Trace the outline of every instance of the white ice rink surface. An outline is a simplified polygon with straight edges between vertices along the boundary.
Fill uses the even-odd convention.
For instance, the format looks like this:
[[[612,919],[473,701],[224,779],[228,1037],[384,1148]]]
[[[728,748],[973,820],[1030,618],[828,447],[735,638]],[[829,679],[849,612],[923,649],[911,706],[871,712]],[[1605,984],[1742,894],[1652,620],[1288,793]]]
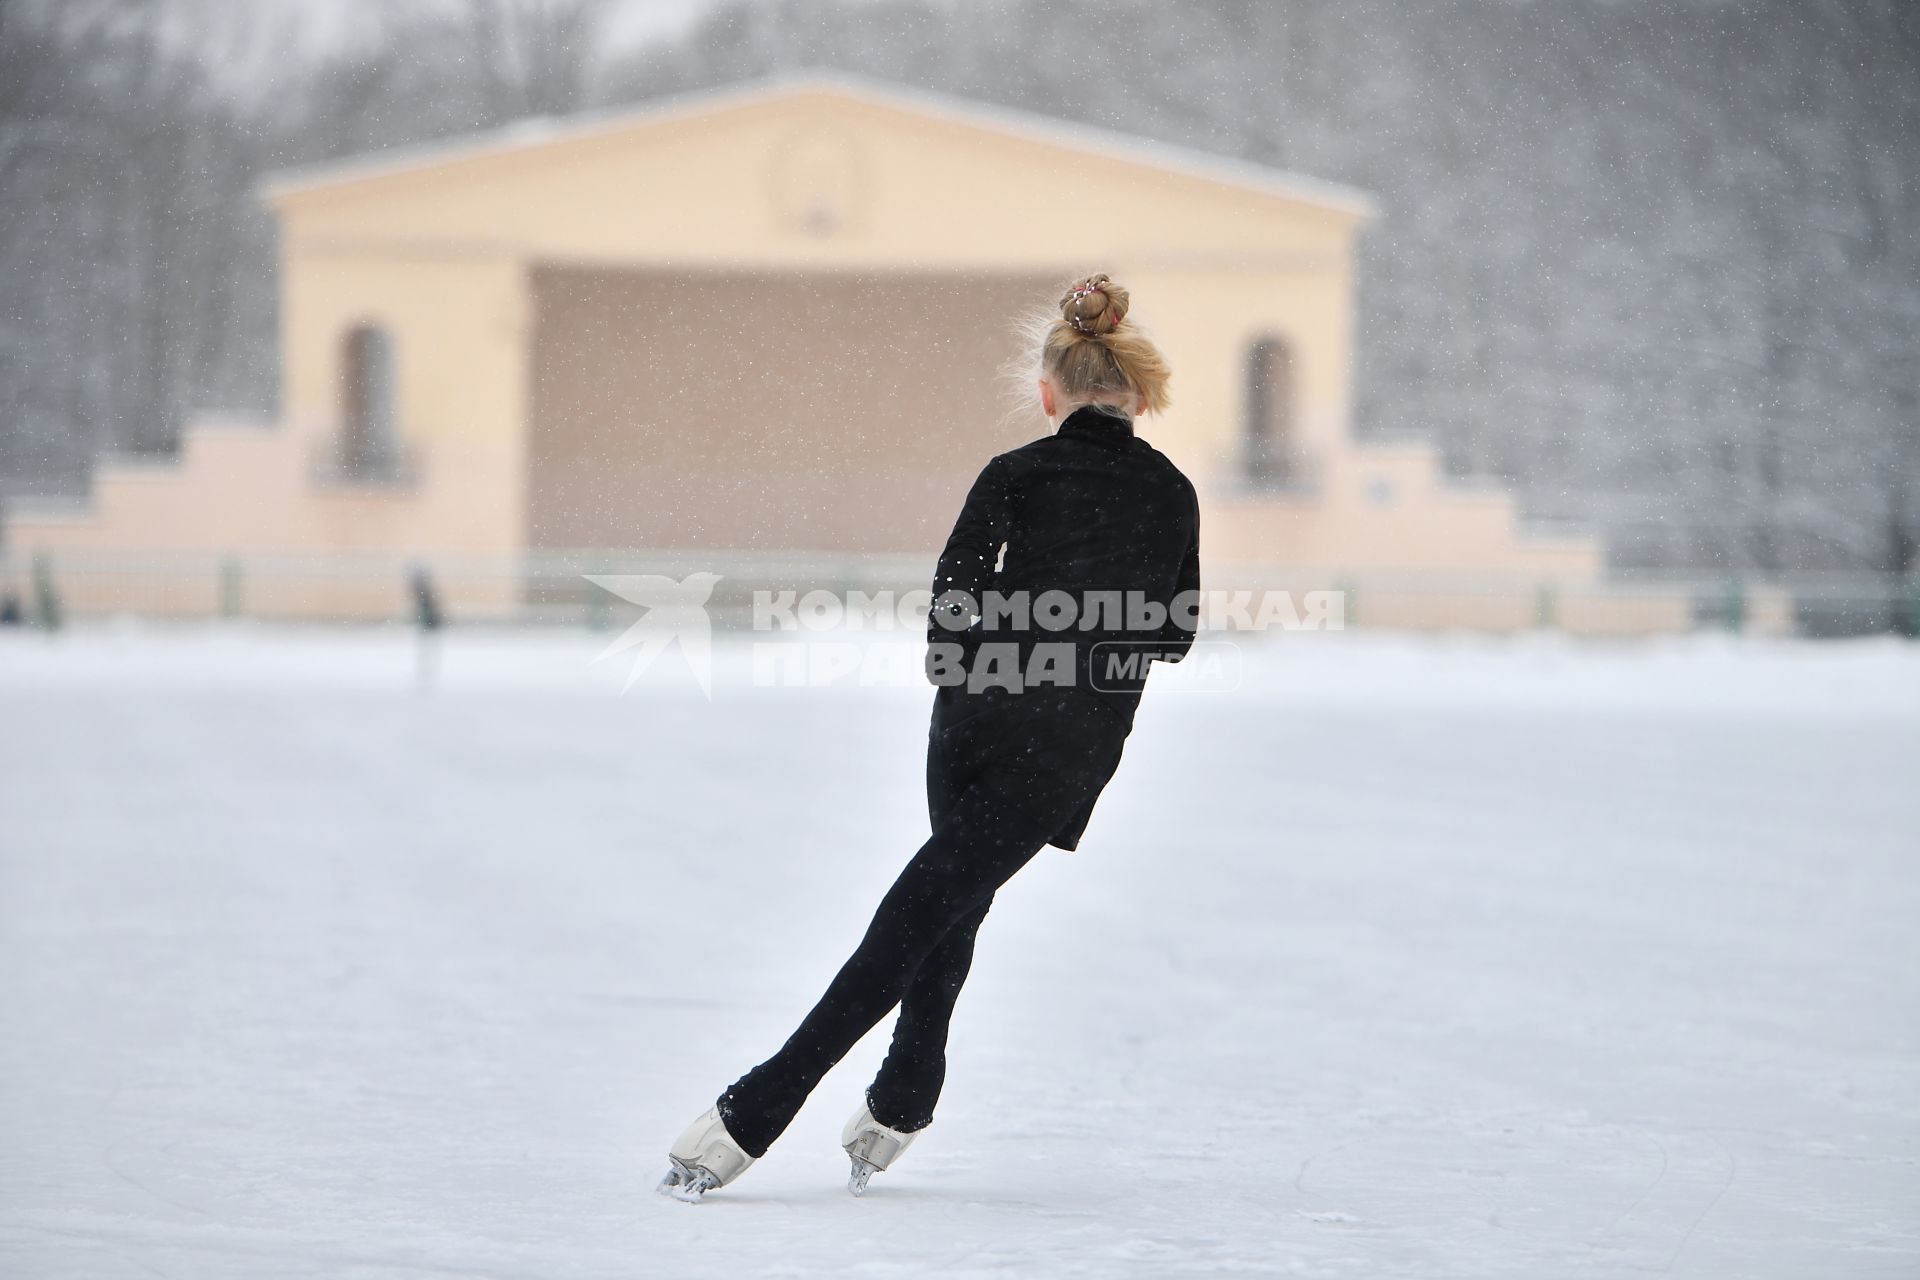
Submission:
[[[1809,1280],[1920,1275],[1920,649],[1880,640],[1817,645],[1704,638],[1652,643],[1286,635],[1249,654],[1239,693],[1201,692],[1159,675],[1079,853],[1044,852],[1004,890],[982,931],[938,1121],[863,1201],[847,1196],[836,1132],[880,1059],[888,1023],[854,1051],[766,1159],[698,1208],[653,1195],[666,1144],[726,1083],[778,1046],[851,948],[882,891],[923,838],[927,686],[752,689],[737,643],[722,644],[711,703],[668,661],[624,697],[601,635],[452,634],[432,693],[420,693],[406,635],[245,629],[0,635],[0,1277],[51,1278],[902,1276],[1716,1277]]]

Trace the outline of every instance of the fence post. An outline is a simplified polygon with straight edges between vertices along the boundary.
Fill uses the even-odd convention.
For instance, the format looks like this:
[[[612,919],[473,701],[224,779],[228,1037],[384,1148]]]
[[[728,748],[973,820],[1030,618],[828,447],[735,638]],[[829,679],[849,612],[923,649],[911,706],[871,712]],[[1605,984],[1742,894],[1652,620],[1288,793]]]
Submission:
[[[1556,610],[1556,593],[1554,585],[1549,582],[1543,582],[1537,585],[1535,600],[1535,624],[1537,629],[1547,629],[1555,626]]]
[[[64,619],[50,553],[41,550],[33,557],[32,572],[36,620],[41,628],[50,632],[59,630]]]
[[[422,693],[430,691],[434,683],[439,633],[445,620],[437,589],[429,568],[423,561],[409,568],[407,582],[413,605],[413,619],[417,630],[416,655],[416,675],[417,687]]]
[[[1743,580],[1736,576],[1729,576],[1723,583],[1721,616],[1723,627],[1728,632],[1737,634],[1743,630],[1746,616],[1746,599]]]
[[[408,591],[413,603],[413,620],[420,631],[426,635],[437,631],[443,626],[444,618],[435,584],[428,567],[423,563],[417,563],[408,570]]]
[[[243,611],[243,572],[241,562],[237,556],[229,555],[221,562],[219,590],[220,613],[223,618],[232,619],[240,617]]]
[[[1341,597],[1343,606],[1343,615],[1342,619],[1343,629],[1352,627],[1358,624],[1357,591],[1351,576],[1341,576],[1335,580],[1335,589]]]

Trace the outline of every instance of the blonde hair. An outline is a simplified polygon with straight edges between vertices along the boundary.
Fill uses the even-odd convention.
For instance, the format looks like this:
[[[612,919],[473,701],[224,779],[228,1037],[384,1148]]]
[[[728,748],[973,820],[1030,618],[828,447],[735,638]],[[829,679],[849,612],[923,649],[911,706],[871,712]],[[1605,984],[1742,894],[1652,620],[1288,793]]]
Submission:
[[[1149,334],[1129,317],[1130,292],[1102,272],[1074,281],[1054,306],[1039,308],[1022,317],[1019,327],[1027,352],[1038,350],[1039,372],[1049,378],[1066,400],[1096,402],[1103,397],[1127,397],[1125,409],[1097,405],[1130,418],[1135,400],[1144,401],[1146,413],[1159,414],[1169,406],[1170,367]],[[1032,365],[1023,363],[1017,374],[1028,396],[1031,392]]]

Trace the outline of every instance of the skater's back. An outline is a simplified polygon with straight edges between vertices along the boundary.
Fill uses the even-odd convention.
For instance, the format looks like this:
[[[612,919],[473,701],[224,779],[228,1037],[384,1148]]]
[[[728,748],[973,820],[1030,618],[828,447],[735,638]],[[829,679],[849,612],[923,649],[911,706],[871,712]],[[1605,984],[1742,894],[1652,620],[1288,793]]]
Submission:
[[[1138,356],[1129,350],[1128,330],[1115,334],[1114,297],[1124,318],[1126,293],[1100,276],[1108,288],[1090,296],[1108,305],[1085,332],[1105,339],[1087,343],[1066,332],[1063,353],[1043,346],[1042,401],[1048,416],[1062,415],[1054,433],[991,458],[973,484],[938,563],[933,588],[937,604],[929,623],[929,645],[954,644],[971,680],[935,679],[958,688],[998,688],[979,676],[983,645],[1011,641],[1024,674],[1037,645],[1072,645],[1071,680],[1062,682],[1094,692],[1130,722],[1152,659],[1178,661],[1193,642],[1199,591],[1198,504],[1193,486],[1172,461],[1135,432],[1130,411],[1164,407],[1166,381],[1128,367],[1133,359],[1158,361],[1158,353],[1141,337]]]

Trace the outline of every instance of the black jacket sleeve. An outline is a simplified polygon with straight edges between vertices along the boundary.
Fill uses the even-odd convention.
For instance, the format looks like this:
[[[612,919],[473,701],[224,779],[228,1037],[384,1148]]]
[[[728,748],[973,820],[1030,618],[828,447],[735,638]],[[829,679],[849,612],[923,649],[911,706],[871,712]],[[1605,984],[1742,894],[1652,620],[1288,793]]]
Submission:
[[[1188,492],[1191,505],[1191,532],[1178,577],[1174,600],[1170,601],[1168,617],[1157,640],[1156,659],[1178,663],[1186,656],[1196,637],[1196,629],[1180,625],[1187,620],[1199,622],[1194,613],[1200,606],[1199,514],[1197,497],[1189,486]],[[1183,597],[1192,602],[1191,610],[1179,608]]]
[[[928,643],[959,639],[960,631],[940,622],[937,614],[943,611],[950,620],[970,611],[977,618],[984,593],[993,584],[1000,551],[1011,531],[1013,501],[1011,470],[1003,455],[998,455],[988,461],[972,485],[938,562],[932,587],[933,603],[928,620]]]

